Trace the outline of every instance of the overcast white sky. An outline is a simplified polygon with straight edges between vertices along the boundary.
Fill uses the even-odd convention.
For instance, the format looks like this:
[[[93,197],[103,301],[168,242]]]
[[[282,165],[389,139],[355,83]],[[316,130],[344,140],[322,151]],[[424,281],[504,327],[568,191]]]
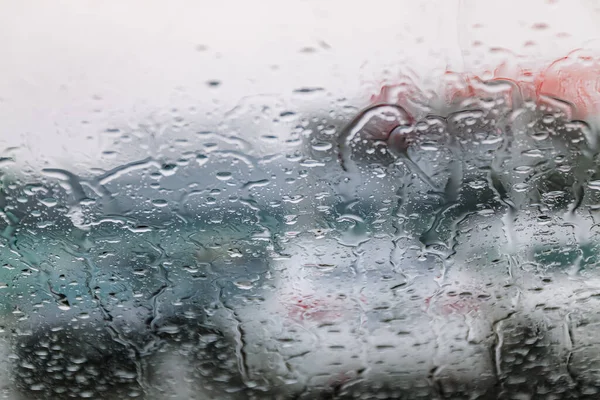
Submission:
[[[175,107],[183,109],[196,108],[200,119],[205,111],[216,110],[216,114],[235,106],[241,98],[261,94],[275,94],[287,100],[294,89],[302,87],[323,87],[336,98],[347,97],[360,106],[384,79],[392,79],[406,65],[425,77],[450,65],[455,70],[472,68],[476,58],[498,58],[489,48],[501,47],[542,59],[552,59],[583,45],[596,46],[589,41],[598,37],[598,14],[593,0],[510,0],[350,1],[346,0],[264,1],[225,0],[214,1],[158,0],[93,1],[89,0],[0,0],[0,148],[20,146],[20,163],[25,159],[37,169],[44,160],[56,166],[93,165],[103,146],[98,133],[109,127],[144,119]],[[315,99],[297,106],[306,110],[330,99]],[[206,84],[213,79],[221,83],[215,88]],[[546,29],[532,29],[535,24],[547,24]],[[476,40],[483,44],[474,51],[471,45]]]

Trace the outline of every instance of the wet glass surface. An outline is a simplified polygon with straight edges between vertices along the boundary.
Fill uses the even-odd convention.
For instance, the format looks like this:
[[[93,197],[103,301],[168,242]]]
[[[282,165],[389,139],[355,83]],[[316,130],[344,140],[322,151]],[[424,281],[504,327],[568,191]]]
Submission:
[[[522,399],[597,398],[600,387],[600,341],[599,204],[598,75],[600,63],[584,23],[560,25],[549,16],[566,9],[562,2],[540,2],[514,23],[525,28],[530,42],[509,55],[496,47],[500,33],[478,7],[468,2],[401,3],[416,16],[370,22],[376,8],[333,16],[337,5],[291,5],[298,15],[278,23],[276,17],[291,12],[265,2],[276,16],[262,17],[263,5],[236,7],[256,19],[225,18],[227,6],[190,6],[184,16],[156,3],[132,20],[125,6],[92,8],[68,3],[44,10],[63,24],[52,40],[43,38],[53,19],[36,22],[27,5],[7,7],[6,30],[12,41],[0,40],[12,61],[0,83],[1,142],[0,239],[0,397],[10,399]],[[211,39],[219,21],[248,31],[248,51],[226,35]],[[448,30],[457,33],[461,70],[441,44]],[[363,29],[355,43],[333,27],[342,18]],[[559,38],[577,37],[552,54],[543,37]],[[308,14],[315,17],[315,36],[293,24]],[[435,30],[416,28],[420,17],[444,22]],[[192,20],[204,10],[212,11],[216,20],[195,26]],[[598,11],[583,1],[570,8],[580,16]],[[396,34],[371,48],[363,43],[384,32]],[[45,45],[55,52],[44,66],[36,66]],[[445,10],[460,17],[451,23],[438,16]],[[403,51],[375,54],[395,42]],[[17,22],[28,19],[29,33]],[[283,37],[268,41],[274,31]]]

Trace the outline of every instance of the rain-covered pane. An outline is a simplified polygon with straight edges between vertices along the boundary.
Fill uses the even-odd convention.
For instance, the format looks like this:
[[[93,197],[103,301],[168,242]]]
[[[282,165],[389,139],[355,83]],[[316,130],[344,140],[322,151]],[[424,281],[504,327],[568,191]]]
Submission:
[[[225,399],[598,399],[600,392],[600,48],[598,44],[600,7],[593,1],[488,1],[262,2],[225,1],[215,4],[179,0],[172,2],[22,2],[0,6],[2,69],[0,84],[0,399]]]

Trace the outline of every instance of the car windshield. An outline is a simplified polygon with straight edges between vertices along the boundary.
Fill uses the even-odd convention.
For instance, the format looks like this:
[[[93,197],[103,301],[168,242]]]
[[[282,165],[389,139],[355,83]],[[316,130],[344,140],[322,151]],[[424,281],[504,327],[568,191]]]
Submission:
[[[195,4],[184,1],[95,5],[76,2],[6,5],[0,19],[0,48],[7,57],[6,71],[0,79],[0,358],[0,397],[8,399],[519,399],[596,398],[600,385],[600,282],[599,173],[600,57],[596,44],[598,7],[592,2],[538,2],[509,15],[491,3],[465,0],[362,4],[298,2]]]

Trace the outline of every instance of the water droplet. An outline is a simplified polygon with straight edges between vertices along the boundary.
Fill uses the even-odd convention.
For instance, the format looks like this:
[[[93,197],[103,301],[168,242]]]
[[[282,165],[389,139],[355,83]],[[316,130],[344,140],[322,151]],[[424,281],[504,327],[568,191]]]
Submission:
[[[588,187],[593,190],[600,190],[600,180],[593,180],[588,182]]]
[[[327,151],[331,149],[332,149],[333,146],[332,143],[326,142],[315,142],[317,143],[312,143],[311,146],[315,151]]]
[[[152,199],[152,204],[157,207],[164,207],[168,205],[168,201],[163,199],[154,199],[153,201]]]
[[[513,186],[514,191],[518,193],[525,192],[529,190],[529,185],[526,183],[518,183],[514,185]]]
[[[232,173],[227,171],[220,171],[222,172],[217,172],[216,176],[217,178],[218,179],[222,181],[227,181],[231,179],[232,177]]]
[[[196,157],[196,161],[199,166],[201,166],[205,165],[208,161],[209,160],[207,155],[202,154],[198,154]]]
[[[40,199],[39,202],[46,206],[50,208],[56,206],[58,203],[57,199],[56,199],[52,197],[47,197],[49,198]]]
[[[241,251],[239,249],[235,248],[229,248],[227,251],[228,255],[232,258],[239,258],[243,257],[243,255]]]
[[[476,180],[474,181],[468,182],[468,185],[472,188],[478,190],[483,189],[487,186],[487,182],[484,180]]]
[[[532,138],[536,140],[541,141],[545,140],[549,138],[549,132],[545,131],[537,131],[531,134]]]
[[[254,288],[254,283],[250,281],[235,281],[234,284],[237,288],[244,290],[249,290],[253,288]]]
[[[163,176],[172,176],[177,172],[177,168],[178,168],[177,164],[171,163],[165,163],[167,164],[163,164],[160,171]]]
[[[533,168],[530,166],[524,165],[522,166],[518,166],[514,168],[514,171],[520,174],[527,174],[531,172]]]

